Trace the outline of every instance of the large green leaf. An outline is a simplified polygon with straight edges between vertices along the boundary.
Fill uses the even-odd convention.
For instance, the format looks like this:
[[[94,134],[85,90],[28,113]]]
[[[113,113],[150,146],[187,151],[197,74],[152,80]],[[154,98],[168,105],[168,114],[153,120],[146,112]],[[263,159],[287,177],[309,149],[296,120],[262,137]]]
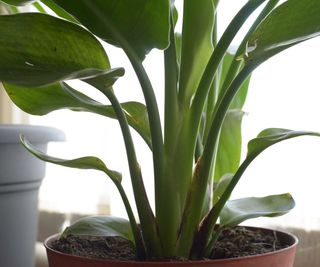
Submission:
[[[242,120],[244,112],[240,110],[230,110],[227,114],[221,130],[215,166],[214,181],[218,181],[221,177],[227,173],[235,173],[240,163],[241,151],[242,140],[241,127]]]
[[[50,9],[57,15],[60,17],[76,23],[78,23],[74,18],[59,6],[52,0],[41,0],[41,2],[47,6]],[[46,13],[47,13],[46,10],[41,10],[41,12]],[[41,5],[38,3],[37,3],[37,4]],[[43,12],[44,11],[46,12]]]
[[[89,0],[53,0],[59,5],[76,18],[86,27],[95,34],[104,40],[116,46],[123,46],[123,41],[130,45],[141,59],[153,48],[165,49],[169,43],[169,0],[97,0],[93,1]]]
[[[258,137],[250,141],[248,145],[248,153],[246,158],[232,178],[232,179],[228,181],[227,186],[221,196],[202,223],[203,227],[200,231],[200,236],[209,237],[214,230],[215,225],[231,194],[238,183],[244,172],[253,160],[261,153],[266,149],[271,146],[279,142],[292,138],[307,135],[316,136],[320,136],[320,133],[311,132],[307,132],[287,130],[283,129],[272,128],[262,131],[258,136]],[[226,220],[222,219],[222,223],[227,226]],[[210,244],[210,249],[212,248],[212,244]],[[207,244],[203,244],[201,245],[207,246]],[[239,210],[240,214],[243,211]],[[204,241],[207,242],[208,240]],[[236,207],[235,210],[236,213]]]
[[[247,54],[245,58],[247,62],[253,61],[258,62],[264,61],[274,55],[291,46],[319,35],[320,33],[320,20],[319,16],[320,12],[320,0],[314,0],[303,1],[299,0],[288,0],[273,11],[257,28],[250,38],[248,43]]]
[[[314,136],[320,136],[320,134],[315,132],[301,131],[295,131],[286,129],[276,128],[268,128],[270,129],[266,129],[259,133],[259,134],[256,138],[251,140],[248,144],[248,147],[247,158],[258,155],[259,154],[264,150],[270,146],[282,141],[296,137],[307,135]]]
[[[64,230],[62,236],[73,235],[80,235],[101,236],[119,236],[134,242],[133,236],[129,221],[121,218],[110,216],[104,216],[95,216],[85,217],[78,220]]]
[[[36,1],[37,0],[1,0],[1,2],[7,3],[7,4],[15,6],[23,6],[29,4],[30,4]]]
[[[96,74],[98,70],[106,70],[110,68],[109,62],[106,54],[102,46],[94,36],[78,25],[48,15],[37,13],[24,13],[22,14],[0,16],[0,80],[9,83],[26,86],[41,86],[63,80],[85,77]]]
[[[66,84],[57,83],[43,87],[24,87],[5,83],[4,86],[6,91],[13,102],[21,109],[29,114],[38,115],[44,115],[56,110],[63,109],[70,109],[76,111],[82,111],[96,113],[110,118],[117,119],[113,108],[111,105],[104,105],[98,102],[75,90]],[[142,103],[136,102],[126,102],[121,104],[125,112],[129,125],[135,129],[146,142],[150,148],[151,144],[150,130],[148,122],[148,118],[146,108]]]
[[[246,99],[249,85],[250,81],[250,75],[242,84],[234,98],[230,106],[230,109],[242,109]],[[221,80],[220,85],[220,90],[219,90],[221,93],[223,82],[224,82],[226,78],[232,62],[235,56],[236,55],[232,52],[227,52],[224,57],[223,60],[223,64],[222,64],[220,80]]]
[[[212,0],[195,1],[191,0],[184,1],[182,38],[180,75],[179,88],[179,93],[184,100],[188,101],[184,104],[189,105],[190,99],[198,86],[204,70],[213,51],[212,36],[214,20],[215,20],[215,9]]]
[[[295,207],[295,203],[291,195],[287,193],[288,194],[275,195],[259,198],[254,197],[232,200],[228,201],[224,207],[221,213],[220,218],[220,227],[231,227],[239,224],[246,220],[254,218],[263,217],[271,217],[280,216],[285,214]]]
[[[28,151],[41,160],[55,164],[72,168],[87,169],[92,169],[101,171],[105,173],[111,178],[113,182],[118,184],[121,183],[122,177],[122,175],[118,172],[108,169],[102,160],[96,157],[91,156],[78,158],[77,159],[67,160],[49,156],[44,153],[40,151],[30,143],[22,136],[21,139],[22,144],[23,144]]]

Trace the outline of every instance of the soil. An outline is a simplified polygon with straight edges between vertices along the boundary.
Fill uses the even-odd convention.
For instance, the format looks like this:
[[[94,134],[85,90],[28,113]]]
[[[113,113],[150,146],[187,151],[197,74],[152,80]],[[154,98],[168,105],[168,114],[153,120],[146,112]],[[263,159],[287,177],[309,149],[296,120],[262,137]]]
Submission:
[[[281,244],[276,235],[275,232],[270,232],[270,234],[260,231],[253,231],[248,229],[244,227],[234,227],[236,228],[227,229],[223,231],[219,237],[217,242],[210,257],[212,259],[218,259],[231,258],[254,255],[267,253],[287,247]]]
[[[121,237],[105,237],[83,236],[79,236],[69,235],[53,242],[51,247],[55,250],[65,253],[83,257],[104,259],[117,260],[136,260],[135,253],[133,243]]]
[[[260,231],[253,231],[240,226],[233,228],[224,230],[219,237],[217,242],[210,257],[212,259],[219,259],[230,258],[253,255],[266,253],[287,247],[280,243],[275,234],[271,233],[267,234]],[[76,236],[70,235],[53,242],[51,246],[53,249],[61,252],[84,257],[105,259],[114,260],[135,260],[134,246],[131,242],[121,237],[106,237]]]

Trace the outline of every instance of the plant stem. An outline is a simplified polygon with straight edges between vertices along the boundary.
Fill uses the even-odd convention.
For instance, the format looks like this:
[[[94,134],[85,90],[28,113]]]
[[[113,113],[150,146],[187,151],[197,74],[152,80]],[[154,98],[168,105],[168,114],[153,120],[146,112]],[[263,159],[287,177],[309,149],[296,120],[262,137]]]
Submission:
[[[237,50],[227,74],[221,89],[222,93],[227,89],[239,71],[243,62],[243,59],[238,58],[241,57],[245,52],[247,42],[249,38],[254,31],[261,22],[273,9],[278,3],[281,0],[270,0],[266,5],[262,11],[252,25],[246,34]]]
[[[198,254],[197,255],[198,257],[202,257],[207,255],[211,252],[216,241],[217,240],[212,237],[210,241],[210,236],[211,236],[215,225],[223,208],[228,200],[232,192],[239,181],[242,175],[250,163],[257,157],[259,153],[256,153],[246,158],[246,160],[242,163],[232,179],[230,183],[215,206],[213,207],[203,223],[204,227],[199,231],[199,236],[201,237],[201,241],[198,245],[197,250]],[[213,237],[215,236],[214,233]],[[220,233],[215,233],[218,234]]]
[[[199,118],[203,109],[204,103],[208,94],[208,92],[215,77],[216,73],[225,53],[230,45],[235,36],[249,16],[266,0],[257,0],[253,1],[249,1],[238,13],[231,22],[225,31],[223,35],[219,41],[210,59],[202,77],[200,83],[196,92],[194,100],[192,104],[192,108],[195,114],[195,118]]]
[[[177,183],[172,171],[175,166],[176,162],[174,162],[173,151],[177,141],[177,126],[179,118],[177,95],[178,67],[176,52],[174,30],[174,24],[171,10],[170,46],[164,51],[165,79],[165,83],[164,128],[164,139],[165,157],[166,161],[165,164],[164,177],[163,177],[165,186],[157,189],[161,198],[161,201],[158,202],[156,206],[156,218],[165,257],[174,256],[175,252],[176,233],[177,233],[180,221],[181,208],[176,198],[177,193],[175,184]]]
[[[164,149],[161,125],[160,116],[156,99],[150,80],[142,64],[141,60],[128,42],[112,25],[107,17],[89,1],[85,1],[86,5],[99,19],[103,24],[112,34],[116,38],[128,57],[134,69],[140,83],[144,96],[148,114],[151,134],[153,154],[154,175],[155,185],[155,193],[156,203],[160,202],[162,197],[161,196],[158,189],[165,186],[163,181],[164,173]],[[142,203],[137,201],[136,203],[139,214],[143,235],[149,252],[151,252],[156,255],[148,255],[151,256],[158,257],[161,253],[161,246],[156,225],[155,222],[153,213],[148,202],[146,207],[142,201]],[[145,191],[144,187],[133,181],[133,187],[138,186],[133,190],[137,192],[138,200],[139,198],[139,194],[144,195]],[[142,190],[140,194],[138,190]],[[121,111],[123,113],[122,108]]]
[[[135,219],[130,203],[124,190],[121,184],[119,183],[115,183],[116,186],[122,199],[124,205],[129,219],[133,234],[135,240],[136,250],[136,254],[138,258],[142,260],[146,258],[146,249],[145,249],[141,233]]]
[[[203,203],[203,196],[210,174],[211,166],[214,155],[215,154],[211,152],[214,151],[216,147],[220,130],[225,117],[227,111],[231,103],[233,98],[237,92],[240,87],[242,83],[251,73],[256,66],[254,65],[246,65],[243,69],[234,80],[228,89],[224,94],[218,101],[215,109],[213,121],[208,136],[207,141],[205,145],[201,163],[199,166],[199,171],[195,176],[193,182],[193,186],[194,190],[190,195],[190,202],[189,204],[190,210],[195,210],[199,203]],[[200,257],[204,252],[205,247],[213,229],[215,222],[208,225],[210,226],[205,226],[204,228],[210,229],[210,233],[200,233],[200,243],[201,244],[197,243],[197,255]],[[218,202],[211,210],[215,212],[217,209]],[[200,214],[196,214],[199,219]],[[210,213],[208,216],[212,220]]]
[[[219,236],[223,230],[223,228],[218,228],[218,229],[214,231],[211,238],[210,243],[206,249],[205,254],[204,252],[204,257],[208,257],[209,258],[212,251],[212,249],[217,240],[218,240]]]
[[[112,90],[108,89],[106,90],[100,89],[108,98],[113,106],[119,122],[122,131],[123,137],[125,144],[131,177],[132,184],[135,198],[137,205],[138,212],[142,229],[143,238],[145,242],[148,256],[155,257],[161,256],[161,247],[158,239],[156,222],[151,208],[149,203],[142,178],[141,171],[140,167],[137,161],[135,150],[130,131],[125,115],[120,104],[114,94]]]
[[[209,61],[202,77],[194,98],[191,108],[191,115],[184,124],[193,126],[189,128],[191,139],[189,140],[194,140],[194,146],[199,129],[199,124],[205,101],[220,64],[227,49],[235,36],[248,17],[253,13],[255,9],[259,7],[265,0],[252,0],[247,3],[238,13],[231,22],[218,43]],[[204,164],[205,170],[200,175],[206,174],[203,177],[197,177],[198,173],[193,179],[185,207],[178,240],[178,255],[185,255],[190,252],[192,240],[200,220],[205,191],[207,187],[212,160],[213,155],[212,151],[215,151],[216,139],[214,145],[209,152],[204,149],[204,153],[210,153],[211,153],[211,157],[205,156],[205,162],[200,158],[198,165],[199,170],[203,169],[202,164]],[[219,133],[221,125],[213,123],[217,129],[217,134]],[[209,135],[208,141],[212,142],[211,137]],[[213,119],[215,116],[215,111],[213,114]],[[222,124],[224,115],[221,121]]]

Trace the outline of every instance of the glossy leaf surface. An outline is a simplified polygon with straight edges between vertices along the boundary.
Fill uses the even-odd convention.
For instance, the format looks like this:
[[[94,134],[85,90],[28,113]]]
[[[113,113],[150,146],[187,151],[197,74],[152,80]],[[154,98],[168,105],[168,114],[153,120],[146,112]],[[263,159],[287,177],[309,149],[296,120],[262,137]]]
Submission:
[[[248,144],[248,149],[247,158],[256,155],[260,154],[261,152],[270,146],[279,142],[296,137],[307,135],[316,136],[320,136],[320,134],[319,133],[304,131],[295,131],[286,129],[276,128],[270,128],[262,131],[257,137],[257,138],[251,140]]]
[[[186,105],[189,105],[189,101],[195,90],[198,86],[202,75],[210,57],[213,51],[212,36],[214,20],[215,20],[215,9],[212,0],[205,0],[201,1],[184,1],[182,38],[181,43],[181,65],[180,69],[179,94],[184,94],[185,99],[181,99],[187,101]]]
[[[56,110],[63,109],[68,109],[78,111],[90,112],[111,118],[116,119],[115,113],[111,105],[104,105],[77,91],[65,84],[57,83],[43,87],[25,87],[9,84],[4,84],[5,89],[13,102],[21,109],[29,114],[38,115],[44,115]],[[142,103],[136,102],[127,102],[120,104],[125,111],[125,112],[129,125],[135,129],[146,142],[150,148],[151,146],[150,129],[149,130],[148,118],[146,108]]]
[[[23,144],[27,150],[38,158],[44,161],[59,165],[73,168],[84,169],[92,169],[101,171],[105,173],[116,183],[120,183],[122,179],[122,175],[119,173],[115,171],[108,169],[102,160],[96,157],[91,156],[78,158],[76,159],[68,160],[49,156],[44,153],[40,151],[30,143],[29,143],[22,135],[21,140]]]
[[[319,35],[320,33],[320,22],[319,18],[320,10],[320,0],[314,0],[303,1],[299,0],[288,0],[273,11],[258,27],[249,40],[248,45],[246,59],[247,62],[253,61],[257,62],[261,62],[289,47]]]
[[[106,70],[110,68],[108,59],[102,46],[94,36],[78,25],[48,15],[37,13],[23,13],[21,14],[0,16],[0,80],[9,83],[26,86],[40,86],[64,80],[90,76],[96,74],[98,70]]]
[[[215,172],[214,177],[214,181],[218,181],[221,177],[227,173],[235,173],[240,163],[241,149],[242,142],[241,125],[244,112],[240,110],[229,110],[223,124],[221,131],[218,148],[216,160]]]
[[[86,27],[96,35],[109,43],[118,46],[122,46],[122,39],[133,48],[138,57],[142,59],[153,48],[165,49],[169,43],[169,0],[163,0],[97,0],[93,1],[89,0],[53,0],[59,5],[76,18]]]
[[[222,211],[220,217],[220,227],[231,227],[239,224],[246,220],[259,217],[272,217],[279,216],[283,215],[295,207],[295,202],[290,194],[282,194],[280,195],[275,195],[259,198],[254,197],[232,200],[228,201]]]
[[[41,2],[47,6],[49,8],[57,15],[60,17],[76,23],[78,23],[74,18],[59,6],[52,0],[41,0]]]
[[[30,4],[36,1],[37,0],[1,0],[1,1],[10,5],[17,6],[22,6]]]
[[[122,218],[115,217],[111,216],[91,216],[89,217],[85,217],[78,220],[64,230],[62,236],[73,235],[80,235],[101,236],[119,236],[132,241],[134,240],[129,221]]]
[[[248,77],[244,82],[239,89],[232,102],[230,106],[230,109],[242,109],[244,105],[247,95],[249,85],[250,81],[250,77]],[[227,76],[230,67],[233,60],[235,56],[234,52],[231,53],[230,51],[225,54],[221,70],[221,74],[220,81],[221,79],[220,88],[220,94],[222,90],[223,81],[224,82]]]

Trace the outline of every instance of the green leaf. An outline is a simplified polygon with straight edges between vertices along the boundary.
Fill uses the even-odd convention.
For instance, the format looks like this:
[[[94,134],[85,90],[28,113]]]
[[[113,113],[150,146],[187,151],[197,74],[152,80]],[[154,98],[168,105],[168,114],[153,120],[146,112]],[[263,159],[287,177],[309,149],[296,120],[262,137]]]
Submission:
[[[320,136],[320,134],[318,133],[307,131],[294,131],[286,129],[276,128],[270,128],[262,131],[257,137],[257,138],[251,140],[248,144],[248,149],[247,158],[260,154],[261,152],[270,146],[282,141],[296,137],[307,135],[314,136]]]
[[[43,87],[26,87],[4,83],[4,87],[7,93],[10,98],[19,108],[28,113],[34,115],[45,115],[53,111],[61,109],[71,109],[77,111],[89,111],[94,112],[100,114],[110,114],[111,106],[105,106],[84,95],[76,90],[72,89],[73,95],[65,90],[65,86],[59,83],[57,83]],[[80,102],[74,95],[78,95],[87,101]]]
[[[37,13],[24,13],[22,14],[0,16],[0,80],[8,83],[25,86],[40,86],[64,80],[91,76],[102,70],[104,71],[110,68],[108,58],[102,46],[94,36],[78,25],[48,15]]]
[[[179,93],[181,98],[187,106],[190,104],[190,99],[194,93],[199,84],[200,80],[209,60],[213,50],[212,38],[213,26],[215,18],[215,9],[212,0],[203,0],[201,1],[184,1],[183,20],[181,51],[180,79],[179,82]]]
[[[218,219],[228,200],[231,194],[238,183],[244,172],[253,160],[262,152],[268,147],[277,143],[288,139],[305,135],[320,136],[320,133],[310,132],[303,132],[287,130],[283,129],[271,128],[272,129],[267,129],[261,132],[258,137],[250,141],[248,145],[248,153],[246,158],[240,166],[235,174],[228,184],[220,198],[215,205],[210,211],[208,215],[202,224],[206,227],[202,229],[204,236],[210,236]],[[226,222],[222,218],[222,223],[227,224]],[[204,244],[205,246],[208,244]]]
[[[151,150],[152,148],[151,135],[150,131],[149,122],[146,106],[138,102],[127,102],[121,104],[122,107],[125,111],[126,115],[129,125],[133,127],[141,136],[145,141],[150,148]]]
[[[21,137],[21,141],[22,143],[28,151],[38,158],[44,161],[59,165],[73,168],[86,169],[92,169],[101,171],[105,173],[112,179],[114,183],[121,183],[122,177],[122,175],[118,172],[111,170],[107,168],[103,161],[96,157],[92,157],[92,156],[77,158],[78,159],[67,160],[49,156],[40,151],[30,143],[22,136]]]
[[[62,237],[69,235],[79,235],[100,236],[119,236],[131,241],[134,242],[133,236],[129,221],[124,219],[111,216],[91,216],[89,217],[85,217],[78,220],[64,230]]]
[[[314,0],[303,1],[299,0],[288,0],[273,11],[258,27],[249,40],[247,50],[247,54],[245,57],[246,63],[253,61],[258,63],[264,61],[283,50],[296,44],[317,36],[320,34],[320,22],[319,18],[320,10],[320,0]]]
[[[240,110],[229,110],[225,119],[221,130],[217,153],[215,170],[214,177],[214,181],[219,181],[220,178],[227,173],[235,173],[239,166],[240,162],[242,141],[241,126],[243,116],[244,112]]]
[[[78,23],[78,21],[72,16],[60,7],[52,0],[42,0],[40,1],[44,4],[54,12],[54,13],[60,17],[75,23]]]
[[[43,87],[23,87],[5,83],[4,87],[11,100],[21,109],[29,114],[38,115],[44,115],[56,110],[63,109],[70,109],[74,111],[81,111],[94,113],[111,118],[116,119],[115,113],[111,105],[104,105],[75,90],[66,84],[57,83]],[[121,104],[122,107],[125,111],[129,125],[135,129],[145,141],[151,149],[151,140],[147,112],[144,104],[137,102],[126,102]]]
[[[234,200],[228,201],[222,211],[220,217],[220,227],[231,227],[239,224],[246,220],[254,218],[263,217],[271,217],[280,216],[285,214],[295,207],[295,203],[291,195],[287,193],[288,194],[275,195],[259,198],[253,197]]]
[[[250,75],[242,84],[234,98],[230,106],[230,109],[242,109],[246,99],[249,85],[250,81]],[[220,81],[221,79],[220,86],[220,90],[219,90],[221,93],[223,83],[225,80],[229,71],[230,67],[235,55],[229,52],[227,52],[224,57],[222,67]]]
[[[22,6],[30,4],[36,1],[37,0],[2,0],[0,1],[10,5],[17,6]]]
[[[163,0],[97,0],[93,1],[83,0],[53,0],[60,6],[76,18],[93,33],[109,43],[118,46],[122,46],[125,41],[135,52],[142,60],[146,54],[153,48],[165,49],[169,43],[169,0]]]
[[[108,89],[112,89],[112,87],[117,80],[119,78],[123,76],[125,72],[126,71],[122,68],[117,68],[113,69],[108,70],[110,71],[105,71],[100,73],[96,75],[92,75],[92,76],[81,79],[83,81],[95,87],[96,89],[101,90],[101,87],[108,90]]]
[[[219,180],[214,187],[212,204],[215,205],[221,197],[231,181],[234,175],[230,173],[226,173],[228,174],[223,175]]]

